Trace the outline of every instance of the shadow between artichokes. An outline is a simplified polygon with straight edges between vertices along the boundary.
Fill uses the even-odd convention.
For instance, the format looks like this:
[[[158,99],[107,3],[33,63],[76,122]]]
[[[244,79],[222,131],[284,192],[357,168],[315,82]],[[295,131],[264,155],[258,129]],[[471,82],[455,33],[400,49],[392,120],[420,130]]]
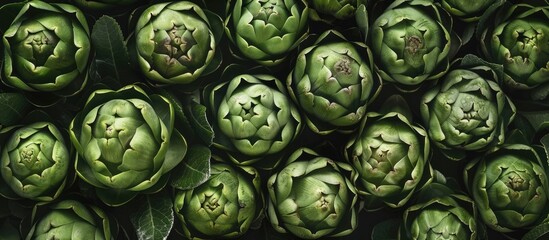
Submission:
[[[327,237],[338,237],[347,235],[353,232],[357,226],[357,202],[358,198],[354,183],[356,179],[356,174],[350,165],[321,156],[312,150],[305,148],[300,148],[290,155],[286,164],[281,170],[275,173],[268,179],[267,186],[269,194],[267,214],[273,228],[279,233],[290,233],[302,239],[317,239]]]
[[[149,95],[142,89],[135,85],[129,85],[117,91],[109,90],[97,90],[91,94],[81,112],[77,114],[69,126],[71,140],[78,153],[75,164],[76,172],[83,180],[96,187],[96,192],[101,200],[108,205],[115,206],[124,204],[141,192],[148,193],[160,190],[166,183],[168,179],[168,172],[182,161],[187,151],[187,144],[185,139],[174,126],[174,107],[170,101],[164,97],[153,94]]]
[[[315,133],[325,135],[337,130],[344,132],[352,132],[366,113],[367,105],[374,100],[381,89],[381,80],[373,71],[373,59],[367,46],[363,43],[348,41],[340,32],[329,30],[320,35],[313,45],[301,51],[296,60],[295,67],[289,75],[286,82],[289,94],[293,100],[305,114],[308,127]]]
[[[189,239],[205,239],[236,238],[243,235],[251,228],[258,227],[264,215],[264,208],[265,204],[260,180],[259,172],[252,167],[248,166],[233,166],[221,163],[215,163],[211,165],[211,174],[208,180],[196,188],[184,191],[176,190],[174,201],[174,207],[176,215],[181,221],[184,235]]]
[[[547,163],[543,161],[533,147],[521,144],[509,144],[494,148],[467,164],[464,171],[464,179],[469,191],[477,205],[482,219],[486,225],[496,231],[506,233],[530,228],[547,219],[549,211],[549,183],[547,177]]]

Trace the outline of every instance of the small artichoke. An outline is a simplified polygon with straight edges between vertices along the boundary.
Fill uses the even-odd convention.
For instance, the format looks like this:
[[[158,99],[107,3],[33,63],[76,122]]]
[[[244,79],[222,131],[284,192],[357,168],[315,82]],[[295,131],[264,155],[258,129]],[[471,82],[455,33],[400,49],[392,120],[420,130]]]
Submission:
[[[233,5],[229,8],[228,17],[226,20],[226,34],[243,56],[264,65],[272,66],[281,63],[286,57],[290,51],[297,47],[300,42],[307,36],[308,29],[309,9],[303,0],[235,0]]]
[[[356,204],[358,197],[352,181],[357,178],[352,169],[348,164],[337,162],[325,157],[319,156],[316,152],[302,147],[289,156],[287,165],[268,179],[267,186],[269,197],[267,211],[270,221],[275,230],[282,233],[289,232],[302,239],[316,239],[326,237],[336,237],[348,235],[354,231],[357,226]]]
[[[264,203],[263,195],[260,189],[260,177],[258,171],[249,166],[235,167],[226,164],[216,163],[211,165],[211,174],[208,180],[201,185],[193,189],[181,191],[177,190],[175,195],[174,206],[177,217],[182,221],[183,232],[186,237],[190,239],[203,239],[236,238],[246,233],[251,226],[259,221],[263,215]]]
[[[111,232],[110,220],[103,210],[97,207],[84,204],[74,200],[65,200],[51,205],[38,206],[37,210],[33,211],[32,222],[32,227],[25,240],[35,239],[36,240],[58,239],[71,240],[79,240],[83,239],[92,240],[111,240],[115,239]]]
[[[348,42],[340,33],[333,31],[327,31],[321,35],[314,44],[299,53],[294,69],[288,77],[287,83],[290,95],[306,114],[308,126],[316,133],[327,134],[337,129],[348,129],[360,122],[366,112],[367,105],[376,95],[380,88],[379,78],[372,72],[373,64],[369,50],[364,43]]]
[[[173,84],[189,84],[193,82],[204,73],[208,71],[208,66],[216,58],[218,48],[217,44],[222,36],[215,29],[222,28],[222,22],[219,16],[204,10],[194,3],[187,1],[175,1],[155,4],[145,9],[137,21],[135,29],[137,56],[137,61],[143,74],[154,83]]]
[[[167,173],[182,161],[187,151],[186,140],[174,126],[175,111],[172,103],[166,98],[159,95],[149,95],[142,89],[134,85],[129,85],[117,91],[109,90],[97,90],[91,94],[81,112],[77,114],[70,124],[70,134],[71,140],[79,155],[76,160],[76,172],[84,180],[95,187],[99,196],[106,204],[114,206],[123,204],[130,200],[140,192],[154,192],[165,184],[167,179]]]
[[[25,91],[42,92],[54,92],[60,95],[71,95],[82,90],[87,80],[87,68],[91,48],[88,24],[84,15],[80,10],[71,5],[59,3],[48,3],[41,1],[33,0],[25,4],[10,26],[3,34],[4,53],[3,72],[4,76],[3,80],[6,84]]]
[[[4,144],[0,157],[0,172],[4,180],[14,193],[21,197],[39,201],[50,201],[58,197],[64,188],[71,159],[68,148],[62,135],[54,124],[47,122],[39,122],[27,125],[18,128],[9,134],[11,135]]]
[[[510,232],[535,226],[547,216],[549,203],[549,188],[546,167],[533,147],[520,144],[511,144],[496,148],[488,152],[483,156],[468,164],[465,169],[465,180],[476,203],[483,221],[489,227],[500,232]]]

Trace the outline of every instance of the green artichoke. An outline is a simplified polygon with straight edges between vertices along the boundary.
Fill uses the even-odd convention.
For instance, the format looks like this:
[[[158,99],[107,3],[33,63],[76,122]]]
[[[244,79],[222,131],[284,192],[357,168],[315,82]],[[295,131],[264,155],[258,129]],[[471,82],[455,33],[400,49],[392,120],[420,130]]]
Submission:
[[[207,89],[205,95],[208,99],[208,103],[213,112],[214,130],[217,133],[214,140],[214,145],[231,154],[237,163],[246,165],[260,161],[270,161],[266,156],[280,153],[289,146],[299,134],[302,128],[300,115],[296,107],[286,95],[285,89],[281,82],[273,76],[262,74],[249,75],[243,74],[235,77],[228,81]],[[237,152],[249,157],[235,157]],[[273,162],[269,165],[273,166],[277,164]]]
[[[144,10],[138,20],[135,28],[137,57],[137,61],[143,74],[154,83],[175,84],[188,84],[193,82],[202,75],[209,72],[209,66],[218,54],[218,48],[217,44],[221,38],[222,31],[215,31],[222,28],[222,20],[215,14],[205,11],[197,5],[188,1],[175,1],[155,4]]]
[[[90,240],[110,240],[115,238],[111,233],[111,228],[109,219],[103,210],[97,207],[84,204],[74,200],[65,200],[52,205],[39,206],[37,210],[33,211],[32,222],[32,227],[25,240],[35,239],[36,240],[63,239],[68,240],[72,239],[77,240],[85,239]]]
[[[504,143],[507,126],[514,119],[515,111],[515,106],[500,88],[497,82],[500,78],[490,66],[481,64],[479,58],[469,55],[464,59],[460,65],[448,72],[437,86],[425,93],[421,101],[420,108],[422,117],[431,139],[437,146],[446,151],[447,155],[459,160],[465,156],[463,150],[470,151],[480,151],[492,146]]]
[[[480,37],[482,50],[488,61],[504,65],[504,72],[510,76],[504,80],[505,85],[513,89],[531,89],[549,82],[549,6],[539,7],[535,7],[523,4],[517,4],[500,8],[499,12],[486,20],[487,25],[484,29],[478,30],[482,33]]]
[[[343,20],[348,19],[354,17],[357,7],[362,4],[366,4],[367,0],[308,0],[311,7],[310,16],[315,20],[323,20],[324,15],[330,16],[334,18],[339,20]]]
[[[73,0],[74,4],[82,8],[93,10],[105,11],[106,10],[114,10],[119,8],[123,8],[134,4],[140,2],[139,0]]]
[[[289,156],[287,165],[268,179],[267,186],[269,197],[267,211],[270,222],[276,231],[283,233],[289,232],[302,239],[316,239],[326,237],[336,237],[348,235],[354,231],[357,226],[356,205],[358,197],[353,182],[356,177],[354,172],[348,164],[337,162],[325,157],[320,156],[315,152],[309,149],[301,148]]]
[[[88,24],[84,15],[81,11],[72,5],[57,3],[47,3],[35,0],[25,4],[8,29],[4,32],[3,39],[4,48],[3,79],[4,83],[21,90],[39,92],[54,92],[61,95],[71,95],[81,90],[87,81],[87,68],[91,48]]]
[[[4,144],[0,157],[0,172],[4,180],[14,193],[21,197],[39,201],[50,201],[58,197],[64,188],[66,181],[67,172],[71,163],[71,158],[63,136],[56,126],[48,122],[38,122],[18,128],[9,134],[11,135]]]
[[[235,45],[238,50],[244,57],[255,61],[261,64],[270,66],[279,64],[284,60],[290,51],[297,47],[300,42],[307,36],[308,29],[309,9],[303,0],[235,0],[229,9],[228,16],[226,20],[226,34]]]
[[[327,31],[320,36],[314,45],[303,50],[298,56],[294,69],[288,77],[287,83],[290,95],[306,114],[308,126],[316,133],[327,134],[337,129],[351,128],[361,120],[366,112],[367,104],[374,99],[380,89],[380,79],[372,73],[373,63],[369,50],[363,43],[349,42],[339,33],[334,31]]]
[[[167,178],[167,173],[182,161],[187,151],[186,140],[174,126],[175,111],[172,103],[164,97],[157,95],[149,95],[142,89],[134,85],[129,85],[117,91],[109,90],[97,90],[91,94],[81,112],[77,114],[70,124],[70,134],[71,140],[79,155],[76,160],[76,172],[84,180],[95,187],[99,197],[107,204],[115,206],[123,204],[130,200],[140,192],[154,192],[165,185]]]
[[[476,217],[477,212],[474,201],[465,195],[454,192],[446,186],[438,183],[431,183],[419,194],[425,194],[426,191],[432,192],[437,191],[444,195],[438,196],[433,196],[423,200],[425,201],[412,205],[406,209],[403,216],[403,223],[401,224],[398,238],[403,240],[412,239],[440,239],[467,240],[485,239],[484,230]]]
[[[493,149],[480,158],[468,164],[465,169],[465,180],[468,184],[469,189],[478,207],[482,219],[487,226],[499,232],[509,232],[534,226],[546,218],[549,209],[548,198],[549,185],[546,170],[546,163],[544,164],[535,150],[530,146],[519,144],[512,144]]]
[[[407,117],[397,112],[390,112],[386,114],[381,114],[372,112],[367,114],[366,119],[356,137],[352,138],[345,147],[345,156],[359,175],[357,186],[360,195],[366,199],[368,209],[375,209],[379,207],[379,203],[383,203],[390,207],[395,208],[403,206],[411,197],[414,192],[422,186],[423,179],[431,173],[427,172],[430,168],[429,160],[430,156],[430,144],[426,131],[420,126],[413,125]]]
[[[430,0],[396,0],[372,23],[370,30],[370,43],[377,69],[383,80],[397,83],[405,87],[416,86],[428,80],[435,80],[441,77],[448,69],[452,50],[455,43],[451,35],[452,27],[452,20],[448,13]]]
[[[177,189],[175,194],[174,206],[177,217],[181,220],[184,234],[188,239],[205,239],[236,238],[246,233],[251,226],[259,221],[263,215],[264,203],[264,199],[260,187],[260,177],[258,172],[254,168],[246,166],[238,167],[233,167],[226,164],[216,163],[211,165],[211,174],[208,180],[201,185],[193,189],[181,191]]]
[[[471,22],[478,21],[486,9],[493,4],[500,0],[441,0],[441,6],[452,15],[457,17],[463,21],[467,22]]]

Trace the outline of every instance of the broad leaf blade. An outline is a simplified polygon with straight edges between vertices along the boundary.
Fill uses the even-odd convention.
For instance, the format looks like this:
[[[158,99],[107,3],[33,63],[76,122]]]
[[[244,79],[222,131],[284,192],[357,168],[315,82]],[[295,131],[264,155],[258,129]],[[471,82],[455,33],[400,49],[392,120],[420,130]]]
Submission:
[[[9,126],[15,124],[27,114],[30,109],[30,104],[22,94],[16,93],[0,93],[0,109],[2,109],[2,113],[0,115],[0,126]]]
[[[190,146],[184,160],[180,167],[176,168],[172,174],[172,181],[171,185],[178,189],[184,190],[191,189],[201,184],[207,180],[210,176],[210,163],[211,153],[210,149],[204,146],[200,145],[193,145],[195,146]]]
[[[147,195],[141,200],[136,212],[131,218],[131,222],[134,227],[139,240],[163,240],[167,238],[173,226],[174,222],[173,204],[170,198],[167,194],[155,194],[153,195]]]

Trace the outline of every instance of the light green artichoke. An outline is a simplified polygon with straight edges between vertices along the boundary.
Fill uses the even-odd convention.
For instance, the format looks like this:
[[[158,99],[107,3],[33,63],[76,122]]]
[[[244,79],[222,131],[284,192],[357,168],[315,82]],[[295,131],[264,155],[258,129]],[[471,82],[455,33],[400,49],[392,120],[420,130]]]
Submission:
[[[72,5],[57,3],[50,3],[34,0],[25,4],[8,29],[4,32],[3,39],[4,48],[3,77],[4,83],[22,90],[40,92],[54,92],[61,95],[71,95],[81,90],[87,81],[87,68],[91,48],[88,24],[84,15],[81,11]]]
[[[138,0],[73,0],[74,4],[82,8],[93,10],[105,11],[106,10],[113,10],[126,7],[136,3],[141,2]]]
[[[370,43],[377,69],[383,80],[397,83],[405,87],[416,86],[426,81],[433,81],[441,77],[449,68],[450,53],[453,46],[451,34],[452,28],[452,21],[448,13],[430,0],[396,0],[371,24],[370,33]]]
[[[174,126],[174,106],[167,98],[157,95],[149,95],[142,89],[134,85],[129,85],[117,91],[109,90],[97,90],[91,94],[82,110],[73,120],[70,125],[70,137],[79,155],[76,161],[76,172],[83,180],[96,187],[97,194],[106,204],[114,206],[123,204],[130,200],[140,192],[153,192],[163,187],[167,179],[167,173],[182,161],[187,151],[186,140]]]
[[[103,210],[97,207],[84,204],[74,200],[65,200],[52,205],[38,206],[38,210],[33,211],[32,222],[32,227],[25,240],[47,240],[51,239],[78,240],[84,239],[91,240],[107,240],[116,239],[111,234],[111,228],[109,219]]]
[[[267,186],[269,197],[267,211],[270,221],[275,230],[282,233],[290,233],[302,239],[316,239],[326,237],[336,237],[348,235],[354,231],[357,226],[357,220],[355,204],[357,203],[357,194],[353,182],[356,177],[352,169],[348,164],[337,162],[325,157],[320,156],[315,152],[309,149],[301,148],[289,156],[287,165],[268,179]]]
[[[427,191],[432,192],[438,192],[443,195],[433,196],[411,206],[406,209],[403,216],[403,223],[401,224],[398,239],[400,240],[417,239],[421,239],[425,240],[430,239],[467,240],[486,239],[484,232],[485,231],[480,222],[477,222],[477,212],[474,201],[467,196],[462,194],[456,193],[448,187],[438,183],[431,183],[418,194],[423,194]]]
[[[421,101],[420,108],[422,117],[431,139],[437,146],[446,151],[451,158],[460,159],[466,154],[462,151],[480,151],[492,146],[503,144],[508,124],[515,118],[515,106],[500,88],[497,82],[500,78],[490,66],[481,64],[479,58],[469,55],[463,60],[462,64],[449,71],[437,86],[425,93]]]
[[[279,64],[284,60],[290,51],[297,47],[300,42],[307,36],[308,29],[309,9],[303,0],[235,0],[233,4],[228,9],[228,16],[226,20],[226,34],[235,45],[238,50],[244,57],[255,61],[261,64],[270,66]]]
[[[535,7],[524,4],[515,4],[502,7],[496,14],[486,20],[487,25],[482,29],[480,38],[482,50],[488,61],[504,65],[504,72],[509,75],[504,82],[506,86],[512,89],[531,89],[541,85],[549,83],[549,6],[539,7]]]
[[[71,158],[64,139],[60,131],[52,123],[46,122],[38,122],[18,128],[12,132],[9,132],[11,135],[3,145],[0,157],[0,172],[4,180],[14,193],[21,197],[39,201],[50,201],[58,197],[64,188],[69,167],[71,164]]]
[[[424,178],[429,179],[430,169],[429,159],[430,155],[430,144],[426,131],[420,126],[413,125],[406,116],[397,112],[390,112],[386,114],[381,114],[372,112],[367,114],[367,118],[356,137],[352,138],[345,147],[345,156],[359,175],[357,186],[360,195],[364,197],[367,203],[366,208],[372,210],[380,207],[378,203],[383,203],[388,206],[394,208],[400,207],[407,203],[414,192],[422,186]]]
[[[265,159],[266,156],[280,153],[289,146],[299,134],[302,128],[300,115],[296,107],[286,95],[285,89],[281,82],[273,76],[261,74],[250,75],[243,74],[235,77],[228,81],[207,89],[205,93],[208,99],[209,106],[213,112],[214,129],[217,134],[214,140],[214,145],[226,151],[230,154],[239,153],[249,157],[234,157],[237,163],[246,165],[260,161],[278,161],[273,159]],[[277,164],[273,162],[271,166]]]
[[[522,229],[533,227],[546,218],[548,211],[548,197],[549,185],[547,177],[546,166],[532,147],[520,144],[512,144],[496,148],[488,152],[483,156],[468,164],[465,169],[465,180],[468,184],[469,189],[478,207],[482,219],[487,226],[499,232],[510,232]]]
[[[236,238],[245,234],[252,225],[261,219],[263,215],[264,203],[263,195],[260,189],[260,177],[258,172],[254,168],[246,166],[238,167],[233,167],[226,164],[217,163],[211,165],[211,174],[209,179],[201,185],[193,189],[181,191],[177,189],[174,201],[174,206],[177,217],[181,220],[184,234],[188,239],[205,239]]]
[[[447,11],[454,16],[455,16],[463,21],[467,22],[471,22],[478,21],[487,8],[499,0],[441,0],[441,6]]]
[[[170,2],[154,4],[143,11],[137,22],[135,29],[137,56],[137,61],[143,74],[154,83],[175,84],[188,84],[193,82],[199,77],[209,71],[208,67],[216,57],[218,48],[217,44],[221,38],[222,31],[214,31],[222,28],[222,20],[216,15],[204,10],[194,3],[187,1]]]
[[[347,41],[340,33],[333,31],[328,31],[319,36],[318,40],[312,46],[305,49],[299,54],[294,69],[288,77],[287,84],[290,95],[293,99],[307,115],[307,124],[315,133],[327,134],[337,129],[345,129],[352,128],[362,119],[366,112],[367,104],[374,99],[380,89],[380,79],[372,73],[373,63],[369,49],[361,43]]]

